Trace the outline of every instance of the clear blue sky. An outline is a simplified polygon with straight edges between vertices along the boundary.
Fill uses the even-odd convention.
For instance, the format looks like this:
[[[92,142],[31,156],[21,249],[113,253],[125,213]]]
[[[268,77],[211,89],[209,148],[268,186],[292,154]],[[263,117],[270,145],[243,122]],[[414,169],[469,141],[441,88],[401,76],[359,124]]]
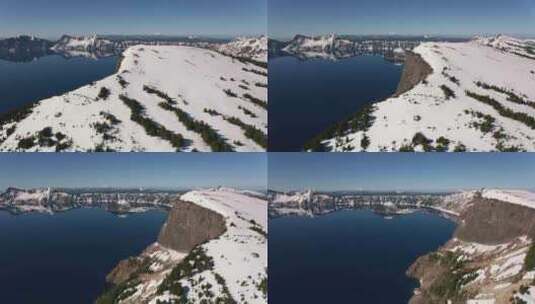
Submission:
[[[45,187],[151,187],[179,189],[200,187],[225,186],[247,189],[265,190],[267,181],[267,157],[265,153],[99,153],[95,154],[87,153],[0,153],[0,190],[13,186],[24,188]]]
[[[268,180],[269,188],[277,190],[301,190],[310,188],[316,190],[328,191],[337,190],[405,190],[435,191],[469,189],[484,187],[535,189],[535,153],[422,153],[413,154],[409,153],[316,153],[307,154],[286,153],[270,153],[268,160],[269,175]]]
[[[267,0],[89,0],[0,0],[0,37],[8,37],[20,34],[30,34],[47,38],[56,38],[63,34],[85,35],[90,34],[148,34],[228,36],[265,34],[267,19]]]
[[[535,0],[354,0],[335,0],[331,1],[303,0],[269,0],[268,13],[268,27],[270,37],[279,38],[293,37],[297,33],[311,35],[332,33],[347,34],[415,34],[470,35],[477,33],[502,33],[535,35]]]

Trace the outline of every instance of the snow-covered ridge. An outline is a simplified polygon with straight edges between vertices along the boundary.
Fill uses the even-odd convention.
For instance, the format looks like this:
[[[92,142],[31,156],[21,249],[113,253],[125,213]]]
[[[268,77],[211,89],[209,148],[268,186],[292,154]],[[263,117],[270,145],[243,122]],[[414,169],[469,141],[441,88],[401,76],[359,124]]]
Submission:
[[[268,196],[269,204],[270,208],[285,210],[295,209],[296,213],[306,213],[319,206],[326,208],[330,208],[334,210],[359,206],[388,206],[402,208],[410,207],[413,208],[424,208],[433,209],[451,215],[458,216],[473,205],[476,198],[481,197],[489,199],[493,199],[512,204],[520,205],[531,208],[535,208],[535,192],[523,190],[512,190],[483,189],[479,190],[469,190],[446,194],[406,193],[376,193],[354,194],[339,194],[339,195],[320,193],[315,193],[311,190],[299,192],[285,192],[269,191]]]
[[[524,190],[510,190],[490,189],[486,189],[481,192],[482,197],[489,199],[493,199],[506,202],[513,204],[519,205],[530,208],[535,209],[535,192],[528,191]]]
[[[217,48],[221,53],[237,57],[242,57],[247,58],[261,62],[267,62],[267,47],[268,41],[267,37],[263,35],[259,37],[239,37],[232,41],[226,44],[222,44]]]
[[[126,44],[121,43],[108,40],[103,38],[97,37],[97,35],[76,37],[67,35],[64,35],[50,48],[54,51],[63,52],[76,51],[85,52],[104,51],[108,51],[121,50],[126,48]]]
[[[227,220],[227,231],[218,239],[209,242],[202,246],[208,255],[214,258],[214,271],[218,273],[226,280],[231,295],[239,303],[267,303],[267,294],[258,289],[267,278],[267,234],[268,230],[267,217],[267,201],[250,195],[239,190],[223,189],[199,191],[189,192],[181,196],[182,200],[189,201],[222,214]],[[262,230],[264,234],[258,232]],[[244,284],[241,282],[249,282]]]
[[[425,42],[414,49],[415,56],[420,56],[432,69],[431,74],[403,94],[379,101],[362,113],[361,117],[350,120],[338,135],[332,134],[325,140],[320,140],[323,146],[332,151],[484,151],[535,151],[535,70],[535,57],[528,53],[533,52],[532,41],[501,36],[488,40],[477,39],[467,42]],[[417,66],[405,66],[407,75],[421,68]],[[360,121],[364,115],[369,123],[364,126],[353,122]]]
[[[520,39],[505,35],[499,34],[500,35],[482,37],[478,36],[474,37],[473,41],[477,43],[497,49],[504,52],[507,52],[528,58],[535,59],[535,40],[529,39]]]
[[[268,196],[270,217],[275,217],[287,215],[303,215],[308,216],[321,215],[340,210],[366,207],[383,214],[388,214],[392,215],[409,213],[419,209],[434,210],[447,217],[458,217],[460,212],[466,201],[470,201],[470,195],[460,193],[448,194],[432,193],[376,192],[334,193],[317,193],[310,190],[306,191],[284,192],[269,191]]]
[[[313,197],[313,191],[311,190],[306,190],[308,191],[298,192],[290,192],[286,193],[282,192],[273,192],[270,198],[270,203],[273,204],[282,204],[289,203],[293,202],[302,203],[306,201],[311,201]]]
[[[180,200],[193,203],[206,209],[211,210],[223,216],[226,224],[226,231],[219,237],[194,248],[191,253],[178,253],[163,247],[158,244],[153,244],[142,254],[142,258],[150,257],[149,274],[142,276],[142,280],[126,290],[127,295],[122,297],[121,303],[159,303],[159,301],[182,301],[190,303],[213,303],[215,298],[227,298],[228,303],[250,303],[263,304],[267,303],[267,201],[250,192],[226,188],[208,189],[191,191],[181,195]],[[172,275],[172,269],[179,267],[182,260],[187,256],[200,264],[189,274],[182,274],[177,281]],[[201,261],[211,260],[214,264],[207,267],[202,266]],[[173,290],[164,288],[159,286],[170,286],[182,286]],[[188,293],[180,293],[185,288]],[[199,271],[200,266],[205,267]]]
[[[310,37],[302,35],[295,35],[294,39],[282,50],[290,53],[309,52],[324,52],[332,50],[337,39],[336,35],[332,34],[326,36]],[[349,41],[342,40],[345,42],[350,43]]]
[[[264,151],[267,140],[267,69],[249,62],[245,62],[207,49],[183,46],[148,46],[138,45],[125,50],[120,67],[116,74],[62,95],[43,100],[9,120],[0,122],[0,151],[204,151],[226,151],[231,150],[241,152]]]

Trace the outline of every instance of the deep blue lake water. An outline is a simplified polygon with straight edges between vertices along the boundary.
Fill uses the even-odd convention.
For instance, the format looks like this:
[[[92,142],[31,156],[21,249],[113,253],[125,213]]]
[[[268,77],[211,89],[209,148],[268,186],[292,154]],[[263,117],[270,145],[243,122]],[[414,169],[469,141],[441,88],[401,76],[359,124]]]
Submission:
[[[0,210],[0,292],[2,296],[2,303],[33,304],[37,303],[48,304],[78,304],[93,303],[105,288],[105,277],[119,261],[127,257],[137,255],[150,244],[156,241],[158,233],[166,218],[167,213],[163,211],[151,211],[146,213],[130,215],[124,219],[100,209],[78,209],[54,215],[35,214],[13,215]]]
[[[67,59],[59,55],[51,55],[38,58],[30,62],[13,62],[0,60],[0,114],[43,99],[62,94],[103,78],[114,73],[116,68],[118,57],[112,56],[100,59],[94,59],[82,57],[76,57]]]
[[[450,238],[456,224],[437,215],[423,212],[386,219],[368,210],[350,210],[336,212],[331,214],[314,218],[300,217],[287,217],[271,219],[269,223],[269,276],[270,302],[280,304],[307,303],[342,303],[407,304],[417,283],[404,274],[409,267],[419,256],[435,250]]]
[[[269,59],[269,151],[301,151],[306,142],[330,126],[356,112],[371,102],[384,100],[395,92],[401,76],[402,66],[393,64],[379,56],[361,56],[335,61],[320,59],[313,59],[304,61],[288,56]]]

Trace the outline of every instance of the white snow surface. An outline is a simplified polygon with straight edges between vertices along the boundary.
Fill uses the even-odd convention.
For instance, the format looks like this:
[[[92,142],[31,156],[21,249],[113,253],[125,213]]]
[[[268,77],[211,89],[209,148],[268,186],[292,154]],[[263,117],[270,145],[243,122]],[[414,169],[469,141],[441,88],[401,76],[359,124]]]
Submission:
[[[310,37],[298,35],[282,50],[291,53],[295,53],[315,51],[315,52],[322,51],[332,48],[336,40],[336,36],[332,34],[324,36]]]
[[[187,143],[180,151],[211,151],[210,147],[201,137],[200,133],[188,130],[173,112],[161,108],[158,104],[166,101],[162,98],[146,92],[142,89],[146,85],[161,91],[176,101],[174,106],[187,113],[194,119],[210,125],[235,151],[242,152],[264,151],[265,149],[246,136],[244,130],[238,126],[229,122],[223,118],[237,117],[245,124],[253,126],[267,134],[267,110],[247,100],[243,95],[249,94],[267,103],[267,89],[256,84],[267,84],[267,77],[246,70],[267,71],[253,64],[243,62],[210,50],[184,46],[150,46],[139,45],[128,48],[123,54],[124,58],[116,74],[62,95],[43,100],[37,103],[30,114],[19,122],[9,122],[0,127],[0,151],[55,151],[56,147],[42,146],[38,143],[30,148],[21,148],[18,144],[22,139],[37,135],[44,127],[51,127],[53,134],[60,132],[66,136],[60,143],[72,142],[65,151],[91,151],[100,146],[117,151],[177,151],[170,142],[161,138],[148,135],[143,127],[131,119],[131,110],[118,98],[121,94],[137,100],[145,109],[144,115],[172,132],[182,135]],[[106,113],[111,114],[121,121],[108,132],[114,139],[105,139],[104,135],[95,128],[96,123],[109,123],[105,117]],[[108,88],[112,94],[105,100],[97,97],[102,87]],[[205,108],[222,114],[213,116],[205,112]],[[119,83],[120,77],[128,83],[124,89]],[[228,96],[223,90],[231,90],[237,97]],[[13,133],[9,134],[8,129],[16,127]],[[245,109],[253,114],[246,114]]]
[[[267,278],[267,237],[251,229],[252,227],[256,227],[267,233],[267,200],[251,196],[246,192],[225,188],[191,191],[181,196],[181,200],[192,202],[200,206],[214,211],[224,216],[226,220],[227,231],[219,238],[208,242],[201,246],[206,250],[206,254],[214,259],[214,271],[220,275],[226,280],[229,291],[233,298],[240,303],[267,303],[267,296],[258,290],[257,286],[262,280]]]
[[[51,47],[52,50],[61,52],[66,51],[85,51],[97,49],[108,48],[113,48],[121,44],[107,40],[96,36],[98,35],[76,37],[72,36],[64,35],[57,41],[55,45]]]
[[[535,208],[535,192],[528,191],[524,190],[510,190],[490,189],[486,189],[482,191],[482,196],[485,198],[498,200],[530,208]]]
[[[267,36],[263,35],[259,37],[239,37],[229,43],[223,44],[217,49],[222,53],[226,54],[239,57],[244,57],[252,59],[258,61],[263,62],[267,62],[267,58],[268,56],[267,52],[268,46],[267,48],[268,41]]]
[[[300,206],[303,202],[310,201],[311,201],[314,194],[313,194],[312,190],[306,190],[308,191],[298,192],[292,192],[286,193],[278,192],[274,194],[273,198],[271,198],[270,203],[271,204],[277,204],[298,203]]]
[[[463,145],[467,151],[494,151],[512,148],[528,151],[535,151],[535,129],[522,122],[503,116],[493,107],[468,96],[465,91],[489,96],[497,101],[505,108],[535,118],[535,58],[528,58],[520,55],[515,49],[490,46],[478,39],[467,42],[456,43],[442,42],[438,43],[432,42],[423,43],[413,50],[419,55],[432,67],[433,71],[427,78],[425,82],[421,82],[405,93],[376,103],[374,112],[375,122],[367,131],[347,132],[342,136],[325,140],[323,143],[335,151],[362,151],[361,141],[365,134],[371,142],[365,151],[398,151],[401,147],[410,145],[415,134],[420,132],[436,146],[436,140],[443,137],[450,141],[447,151],[452,151],[458,146]],[[502,88],[523,98],[528,104],[513,103],[506,94],[476,86],[477,82]],[[477,117],[478,113],[492,116],[494,120],[491,132],[484,131],[474,126],[483,122],[482,117]],[[517,44],[524,48],[533,42],[500,36],[499,43]],[[446,85],[456,96],[447,100],[441,86]],[[495,138],[496,131],[501,131],[502,138]],[[417,144],[414,151],[422,151],[423,147]],[[458,84],[451,79],[458,79]]]
[[[515,293],[515,296],[526,302],[523,303],[530,304],[535,304],[535,286],[531,286],[530,288],[529,286],[527,293],[523,294],[518,293],[520,292]]]
[[[150,303],[167,300],[172,301],[185,300],[189,303],[203,303],[207,300],[211,302],[214,298],[206,297],[206,287],[216,297],[221,296],[225,293],[224,286],[228,287],[228,292],[237,303],[243,304],[248,303],[267,304],[267,297],[259,288],[260,283],[267,278],[267,236],[250,228],[254,227],[267,233],[267,201],[251,191],[244,191],[226,188],[214,188],[187,192],[179,198],[183,201],[187,201],[221,214],[225,219],[227,230],[219,237],[200,245],[207,256],[211,257],[215,267],[180,279],[180,285],[189,289],[186,299],[181,299],[167,291],[157,293],[158,287],[173,269],[177,265],[189,254],[175,251],[162,246],[158,243],[154,243],[145,250],[138,259],[150,258],[149,273],[142,276],[143,282],[135,286],[132,294],[119,302],[127,304]],[[217,279],[217,275],[221,276],[226,281],[223,286]]]

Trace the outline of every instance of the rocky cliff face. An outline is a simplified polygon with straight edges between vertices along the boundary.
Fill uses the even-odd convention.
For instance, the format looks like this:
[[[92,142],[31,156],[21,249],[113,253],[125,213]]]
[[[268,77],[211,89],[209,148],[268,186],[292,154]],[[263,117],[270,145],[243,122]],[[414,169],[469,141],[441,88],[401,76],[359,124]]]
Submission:
[[[433,70],[429,64],[423,60],[421,56],[415,53],[411,52],[406,52],[405,62],[404,67],[398,87],[395,93],[395,96],[398,96],[410,90],[417,84],[425,80],[433,71]]]
[[[119,262],[111,272],[106,277],[107,282],[115,286],[112,290],[126,286],[134,281],[147,282],[156,278],[163,279],[169,270],[168,269],[173,267],[189,252],[193,250],[196,246],[218,237],[225,232],[225,221],[223,216],[211,210],[207,209],[186,201],[176,200],[173,207],[169,213],[168,217],[160,231],[157,242],[153,244],[146,249],[137,257],[130,257]],[[140,298],[135,298],[125,303],[138,303],[137,301],[144,302]]]
[[[158,238],[158,242],[165,247],[181,252],[188,252],[198,245],[219,236],[225,232],[225,219],[219,214],[189,202],[178,201],[170,212],[167,220],[161,230]]]
[[[267,304],[267,203],[264,199],[248,192],[222,188],[188,192],[181,196],[180,200],[173,201],[174,205],[156,243],[152,244],[137,257],[132,257],[120,262],[106,279],[114,285],[97,300],[98,304],[116,303],[129,304],[168,303],[220,303]]]
[[[535,294],[526,293],[534,283],[535,270],[525,268],[525,259],[529,248],[533,246],[533,239],[535,235],[535,209],[502,201],[476,196],[459,215],[459,225],[454,234],[454,238],[436,251],[421,257],[406,271],[409,276],[419,280],[420,285],[410,302],[411,304],[438,303],[490,303],[494,304],[509,303],[527,303],[510,300],[515,298],[535,300]]]
[[[535,209],[532,209],[492,199],[476,198],[473,203],[461,216],[463,220],[455,232],[455,237],[467,242],[475,242],[488,245],[499,244],[512,241],[514,239],[524,235],[535,237]]]

